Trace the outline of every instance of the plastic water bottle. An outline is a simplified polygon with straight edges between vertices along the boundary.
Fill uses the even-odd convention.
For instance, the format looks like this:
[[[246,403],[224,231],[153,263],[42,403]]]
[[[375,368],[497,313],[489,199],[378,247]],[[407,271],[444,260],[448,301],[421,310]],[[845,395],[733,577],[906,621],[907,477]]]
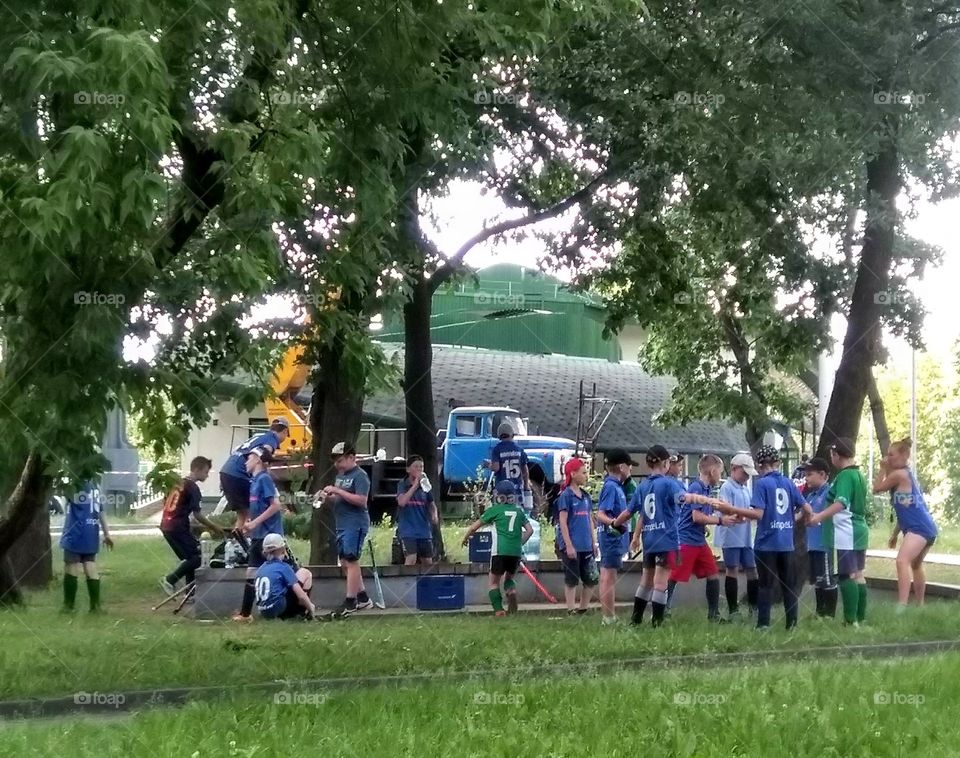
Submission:
[[[540,551],[541,547],[540,542],[540,521],[531,518],[530,522],[533,528],[533,534],[522,547],[522,551],[523,559],[529,561],[540,561]]]
[[[375,458],[376,461],[385,461],[387,456],[385,448],[381,447],[376,451]]]
[[[427,477],[423,476],[420,480],[419,485],[420,489],[425,493],[430,493],[432,489],[432,485]]]
[[[239,549],[237,541],[231,538],[226,541],[224,551],[224,558],[225,568],[234,568],[236,565],[236,560]]]
[[[201,568],[209,568],[213,553],[213,544],[211,539],[202,537],[200,541],[201,557]]]

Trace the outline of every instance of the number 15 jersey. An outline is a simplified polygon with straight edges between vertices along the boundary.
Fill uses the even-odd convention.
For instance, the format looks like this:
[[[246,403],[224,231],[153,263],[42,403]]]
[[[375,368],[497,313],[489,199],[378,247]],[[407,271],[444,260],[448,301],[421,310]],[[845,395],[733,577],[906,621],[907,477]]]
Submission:
[[[495,482],[507,480],[514,484],[518,492],[522,492],[522,467],[528,465],[527,453],[511,440],[502,440],[494,446],[491,453],[491,463],[499,464],[499,468],[495,475]]]

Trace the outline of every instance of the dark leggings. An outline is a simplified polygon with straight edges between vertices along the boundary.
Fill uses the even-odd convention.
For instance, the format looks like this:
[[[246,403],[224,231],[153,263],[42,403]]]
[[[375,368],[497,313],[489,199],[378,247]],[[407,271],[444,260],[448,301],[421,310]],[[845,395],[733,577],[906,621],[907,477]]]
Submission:
[[[798,614],[798,597],[794,583],[793,570],[793,552],[755,551],[759,583],[759,589],[757,603],[757,627],[770,626],[770,619],[773,589],[777,582],[781,584],[787,629],[796,626]]]
[[[194,581],[195,576],[194,572],[201,566],[201,555],[199,543],[190,532],[164,532],[164,536],[167,542],[181,562],[173,572],[166,577],[171,584],[176,584],[180,578],[184,578],[188,584]]]

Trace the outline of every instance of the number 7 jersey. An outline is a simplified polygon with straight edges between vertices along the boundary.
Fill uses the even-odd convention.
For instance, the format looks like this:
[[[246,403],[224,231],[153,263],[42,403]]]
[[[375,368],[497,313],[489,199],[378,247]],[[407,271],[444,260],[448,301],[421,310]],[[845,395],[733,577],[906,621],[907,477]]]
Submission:
[[[522,541],[523,528],[528,520],[526,514],[522,508],[514,504],[502,503],[494,503],[488,507],[480,517],[481,522],[494,525],[492,550],[491,555],[518,557],[522,555]]]

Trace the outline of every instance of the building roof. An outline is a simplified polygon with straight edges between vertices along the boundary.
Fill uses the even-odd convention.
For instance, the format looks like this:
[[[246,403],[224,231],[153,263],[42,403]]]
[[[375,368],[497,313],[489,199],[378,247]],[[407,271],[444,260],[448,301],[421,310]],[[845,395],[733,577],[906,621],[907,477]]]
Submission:
[[[513,408],[529,419],[530,433],[572,438],[576,436],[580,382],[584,381],[585,391],[590,392],[595,382],[597,394],[619,401],[596,442],[600,452],[619,446],[636,453],[658,443],[687,454],[709,452],[728,455],[747,448],[744,426],[710,421],[695,422],[683,427],[657,428],[651,419],[668,403],[675,379],[648,375],[637,364],[551,355],[546,356],[460,348],[435,347],[432,373],[435,416],[438,426],[445,427],[451,397],[457,406],[495,406]],[[404,422],[404,399],[401,390],[393,394],[369,397],[364,406],[364,420],[382,426],[402,426]],[[402,348],[384,344],[386,352],[402,354]]]

